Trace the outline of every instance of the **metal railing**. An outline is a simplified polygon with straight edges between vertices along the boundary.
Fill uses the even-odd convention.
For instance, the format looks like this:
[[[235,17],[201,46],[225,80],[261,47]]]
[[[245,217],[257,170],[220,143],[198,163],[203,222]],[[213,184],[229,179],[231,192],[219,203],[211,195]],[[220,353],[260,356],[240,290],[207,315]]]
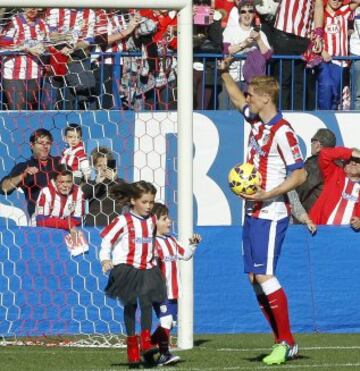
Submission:
[[[44,110],[57,109],[116,109],[157,110],[176,109],[176,80],[167,83],[165,75],[165,84],[158,84],[158,71],[154,71],[145,77],[141,68],[137,72],[125,70],[126,61],[133,60],[142,61],[140,52],[118,53],[92,53],[88,60],[88,70],[95,74],[96,84],[83,96],[77,93],[76,89],[67,85],[65,76],[56,76],[46,73],[38,80],[35,103],[28,107],[24,107],[20,109]],[[341,67],[334,67],[337,81],[337,90],[331,87],[329,81],[319,80],[323,67],[319,66],[312,69],[306,68],[300,56],[273,55],[266,65],[266,74],[274,76],[279,82],[280,86],[279,109],[296,110],[340,109],[338,110],[360,109],[360,60],[359,56],[334,57],[333,61],[348,62],[349,66]],[[224,110],[233,108],[222,83],[217,66],[218,62],[223,58],[223,54],[194,54],[194,62],[198,62],[194,70],[194,110]],[[9,109],[9,92],[5,92],[3,74],[1,74],[0,107],[4,110]],[[242,77],[242,69],[246,55],[235,55],[234,60],[242,61],[238,67],[238,84],[243,89],[246,84]],[[3,70],[5,59],[22,53],[0,52],[0,61]],[[331,99],[327,95],[332,88],[333,101],[330,108],[328,103],[324,105],[323,101]],[[109,57],[113,58],[113,63],[109,65],[105,64],[104,60]],[[67,104],[69,96],[73,101],[71,105]],[[105,99],[111,99],[111,103],[104,104]],[[176,55],[169,55],[164,58],[176,58]],[[27,85],[24,83],[24,92],[27,93]]]

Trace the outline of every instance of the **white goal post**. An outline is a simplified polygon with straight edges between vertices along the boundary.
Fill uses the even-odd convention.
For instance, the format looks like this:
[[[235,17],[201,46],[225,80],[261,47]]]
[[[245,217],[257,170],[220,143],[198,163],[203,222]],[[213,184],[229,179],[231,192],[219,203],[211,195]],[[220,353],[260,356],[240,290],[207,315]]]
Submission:
[[[179,238],[180,242],[186,243],[193,232],[193,136],[193,85],[192,58],[193,54],[192,41],[192,0],[186,0],[140,0],[121,0],[117,2],[110,0],[97,1],[93,0],[78,0],[74,1],[58,0],[55,7],[116,8],[129,8],[174,9],[179,11],[177,20],[178,44],[178,52],[177,56],[178,64],[178,102],[177,114],[178,120],[177,124],[178,130],[178,180],[178,213],[177,217]],[[183,295],[179,300],[178,345],[180,349],[189,349],[193,347],[193,261],[181,262],[181,268]],[[16,1],[0,0],[0,7],[49,7],[48,0],[22,0]]]

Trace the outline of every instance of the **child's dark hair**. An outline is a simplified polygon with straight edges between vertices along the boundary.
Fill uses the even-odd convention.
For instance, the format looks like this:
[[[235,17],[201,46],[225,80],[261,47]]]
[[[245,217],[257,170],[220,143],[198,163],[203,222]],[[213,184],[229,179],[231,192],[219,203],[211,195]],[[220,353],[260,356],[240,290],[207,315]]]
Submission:
[[[69,131],[74,131],[80,135],[82,138],[82,130],[81,126],[75,123],[69,123],[65,129],[64,130],[64,136],[66,136]]]
[[[130,184],[125,182],[120,184],[117,184],[111,187],[110,192],[110,197],[115,200],[116,203],[121,206],[126,206],[124,205],[129,204],[131,199],[139,199],[144,194],[148,193],[156,195],[157,191],[155,187],[151,183],[144,181],[138,181]]]
[[[68,176],[70,175],[73,179],[73,172],[64,164],[58,164],[60,165],[56,166],[55,171],[52,175],[52,179],[56,179],[59,176]]]
[[[160,203],[156,202],[158,203],[155,203],[151,212],[151,214],[156,216],[159,220],[161,216],[167,215],[169,214],[169,210],[167,206],[164,204]]]

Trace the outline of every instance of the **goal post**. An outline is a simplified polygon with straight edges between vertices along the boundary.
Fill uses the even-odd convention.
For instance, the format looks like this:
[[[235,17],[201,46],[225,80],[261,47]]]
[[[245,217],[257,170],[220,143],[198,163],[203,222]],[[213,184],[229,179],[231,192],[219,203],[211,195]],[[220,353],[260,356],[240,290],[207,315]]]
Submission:
[[[193,231],[193,101],[193,85],[192,58],[193,54],[192,41],[192,0],[186,0],[139,0],[122,0],[118,2],[111,0],[102,0],[101,2],[93,0],[78,0],[74,1],[60,0],[55,5],[59,8],[109,8],[170,9],[178,10],[177,25],[178,46],[177,61],[178,65],[177,70],[178,91],[177,104],[177,133],[178,137],[177,170],[177,183],[178,187],[177,194],[178,213],[177,217],[179,241],[186,244]],[[178,346],[182,349],[189,349],[193,347],[193,261],[181,262],[180,266],[182,278],[182,296],[179,301],[178,334]],[[0,0],[0,7],[26,7],[49,7],[48,0],[24,0],[18,1]]]

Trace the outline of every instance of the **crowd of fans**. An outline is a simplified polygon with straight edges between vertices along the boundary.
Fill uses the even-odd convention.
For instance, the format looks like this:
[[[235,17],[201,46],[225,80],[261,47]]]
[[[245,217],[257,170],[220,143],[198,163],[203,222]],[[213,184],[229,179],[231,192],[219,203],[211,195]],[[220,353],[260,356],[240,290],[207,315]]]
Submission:
[[[129,205],[121,199],[121,194],[115,190],[126,186],[126,182],[118,176],[116,163],[111,149],[104,147],[97,147],[87,156],[81,133],[81,126],[69,122],[63,132],[66,145],[61,157],[55,157],[50,154],[53,141],[52,133],[45,129],[36,129],[29,138],[32,157],[26,161],[16,164],[10,172],[0,182],[0,192],[4,195],[8,195],[18,188],[22,188],[27,204],[27,212],[32,226],[38,226],[65,229],[76,235],[78,225],[101,227],[108,225],[117,216],[128,210]],[[306,224],[311,232],[315,233],[317,224],[350,225],[355,229],[360,229],[360,150],[336,146],[336,137],[330,129],[319,129],[314,135],[311,141],[311,156],[304,162],[308,180],[289,195],[293,210],[294,223]]]
[[[3,108],[12,110],[25,109],[109,109],[164,110],[176,108],[176,86],[177,12],[165,10],[105,9],[89,9],[27,8],[20,10],[2,8],[1,13],[1,88],[4,93]],[[352,69],[350,60],[338,60],[333,57],[360,56],[359,9],[360,0],[311,0],[298,2],[294,0],[194,0],[194,109],[227,109],[231,108],[217,72],[217,58],[228,55],[235,57],[230,70],[243,89],[255,74],[273,74],[282,84],[280,109],[349,109],[352,89],[355,109],[360,105],[359,61],[354,59]],[[287,55],[300,57],[293,60],[270,59],[275,55]],[[200,57],[203,53],[217,55],[217,57]]]

